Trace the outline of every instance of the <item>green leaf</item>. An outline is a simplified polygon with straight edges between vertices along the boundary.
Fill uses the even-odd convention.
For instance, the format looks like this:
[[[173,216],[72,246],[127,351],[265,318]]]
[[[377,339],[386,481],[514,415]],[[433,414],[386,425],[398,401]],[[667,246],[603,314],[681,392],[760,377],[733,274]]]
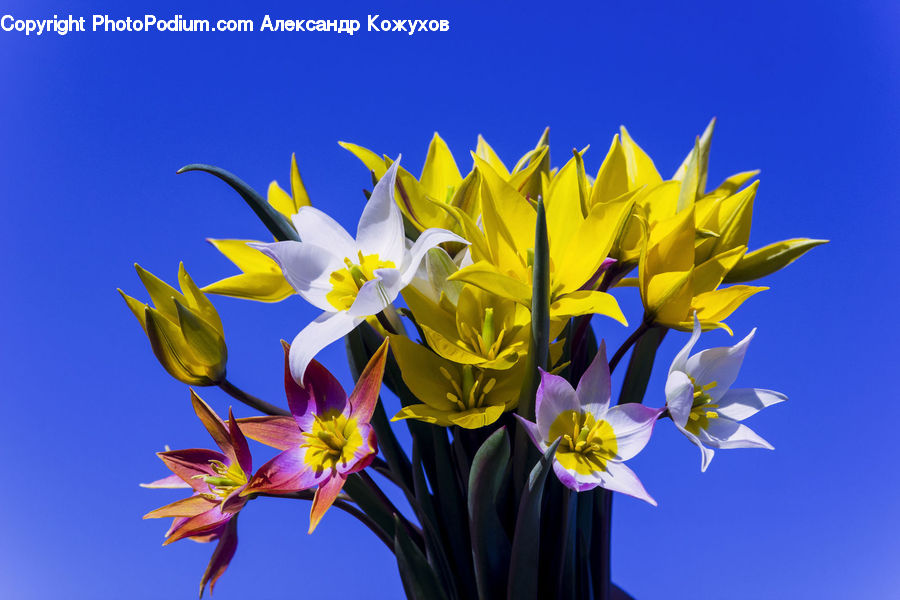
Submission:
[[[394,552],[396,556],[401,579],[407,598],[415,600],[448,600],[443,587],[434,571],[421,551],[410,538],[397,516],[395,518]]]
[[[506,578],[509,568],[511,545],[500,518],[499,496],[509,470],[510,445],[506,427],[501,427],[488,438],[477,451],[473,459],[469,475],[468,496],[469,523],[478,596],[482,600],[501,598],[506,587]]]
[[[430,564],[435,568],[451,598],[457,598],[453,575],[447,555],[447,550],[439,530],[439,522],[435,510],[433,497],[429,491],[422,465],[422,460],[418,441],[414,439],[412,445],[412,469],[416,502],[412,504],[422,526],[425,539],[426,551],[426,556]]]
[[[557,438],[550,446],[532,470],[523,491],[519,506],[514,536],[512,542],[507,592],[507,600],[525,600],[538,598],[538,564],[540,541],[541,504],[544,484],[552,466],[553,458],[561,438]]]
[[[202,164],[189,164],[178,170],[177,174],[193,171],[199,171],[208,173],[217,177],[234,189],[247,203],[261,221],[269,230],[278,241],[285,241],[290,240],[299,241],[299,236],[290,223],[263,198],[245,182],[232,173],[218,167]]]
[[[752,281],[764,277],[785,267],[814,247],[827,243],[828,240],[797,238],[774,243],[744,255],[737,264],[724,278],[724,283],[738,283]]]
[[[536,210],[536,219],[533,261],[533,272],[531,318],[531,344],[528,355],[528,373],[524,379],[517,410],[518,415],[530,421],[535,421],[535,398],[540,379],[538,367],[546,370],[549,357],[550,267],[549,247],[545,209],[542,197],[538,196]],[[516,429],[513,465],[513,481],[516,490],[521,489],[523,485],[528,466],[534,461],[535,452],[522,427]]]
[[[657,350],[668,329],[657,326],[649,329],[642,335],[634,346],[618,400],[619,404],[642,402],[649,381]]]

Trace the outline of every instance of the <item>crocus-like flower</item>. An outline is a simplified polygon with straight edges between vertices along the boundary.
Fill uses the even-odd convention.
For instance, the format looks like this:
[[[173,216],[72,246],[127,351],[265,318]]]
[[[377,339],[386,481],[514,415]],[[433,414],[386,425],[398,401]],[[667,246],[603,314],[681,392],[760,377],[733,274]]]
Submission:
[[[755,330],[734,346],[708,349],[689,356],[701,333],[700,324],[696,317],[692,337],[676,356],[670,368],[665,388],[668,412],[678,429],[701,450],[701,470],[705,471],[713,457],[715,448],[773,448],[769,443],[740,422],[763,408],[787,400],[786,396],[777,392],[756,388],[730,389],[736,378]]]
[[[181,263],[178,276],[181,293],[138,265],[134,265],[155,306],[151,307],[119,291],[148,336],[154,353],[164,368],[175,378],[190,385],[208,386],[217,384],[224,380],[226,371],[227,353],[222,323],[213,305],[195,284]]]
[[[190,449],[161,452],[157,454],[174,475],[143,486],[154,488],[193,488],[193,495],[150,512],[144,518],[174,517],[174,521],[166,536],[164,545],[187,538],[203,542],[217,540],[218,543],[200,583],[201,597],[208,582],[211,593],[216,582],[225,571],[234,555],[237,544],[237,515],[248,499],[240,494],[247,487],[248,473],[252,472],[252,464],[248,444],[230,411],[228,422],[224,423],[206,403],[192,391],[192,404],[197,415],[222,452],[205,449]]]
[[[242,492],[244,496],[256,493],[285,494],[317,487],[311,509],[309,533],[313,531],[328,508],[333,504],[349,475],[362,470],[372,462],[377,452],[375,432],[369,422],[377,402],[389,343],[385,340],[364,369],[349,399],[340,384],[324,366],[313,359],[306,371],[302,386],[296,383],[290,373],[288,359],[289,348],[285,347],[285,388],[292,417],[259,417],[241,420],[241,427],[248,437],[284,451],[259,469]]]
[[[649,441],[654,425],[663,409],[655,409],[634,403],[610,407],[610,377],[604,342],[575,389],[564,378],[542,371],[535,404],[536,424],[516,415],[532,440],[543,452],[558,438],[562,438],[554,456],[553,468],[560,481],[569,488],[578,492],[600,487],[624,493],[656,505],[656,501],[648,494],[635,474],[624,462],[639,453]]]
[[[307,366],[319,350],[344,336],[369,316],[379,313],[391,304],[400,292],[414,277],[419,264],[429,249],[445,242],[466,242],[457,235],[443,229],[425,229],[411,247],[407,247],[402,216],[392,196],[399,163],[395,161],[376,185],[359,221],[356,238],[351,237],[337,222],[323,212],[312,207],[301,207],[292,220],[302,242],[287,241],[268,244],[251,244],[278,262],[287,280],[301,297],[325,312],[300,332],[291,344],[290,361],[292,375],[297,382],[302,381]]]

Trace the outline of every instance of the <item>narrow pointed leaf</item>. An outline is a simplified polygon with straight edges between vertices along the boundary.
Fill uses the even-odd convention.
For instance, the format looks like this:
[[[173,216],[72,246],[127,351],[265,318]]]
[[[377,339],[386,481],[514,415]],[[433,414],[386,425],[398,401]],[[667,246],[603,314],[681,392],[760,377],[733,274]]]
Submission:
[[[401,578],[407,597],[413,599],[448,600],[438,577],[421,551],[409,537],[399,518],[395,516],[394,554],[395,553]]]
[[[299,236],[287,220],[258,193],[242,180],[232,173],[218,167],[202,164],[189,164],[176,171],[179,174],[191,171],[199,171],[208,173],[217,177],[234,189],[247,203],[261,221],[269,230],[278,241],[286,241],[290,240],[299,241]]]
[[[525,600],[538,598],[538,564],[540,545],[541,504],[544,485],[548,474],[552,468],[553,458],[560,441],[560,437],[554,441],[531,471],[521,497],[511,551],[507,596],[508,600]]]
[[[510,450],[507,429],[503,427],[492,434],[480,447],[473,458],[469,476],[468,495],[469,522],[476,581],[479,598],[485,600],[502,597],[506,584],[506,575],[508,571],[511,545],[500,518],[501,507],[497,503],[508,472]]]

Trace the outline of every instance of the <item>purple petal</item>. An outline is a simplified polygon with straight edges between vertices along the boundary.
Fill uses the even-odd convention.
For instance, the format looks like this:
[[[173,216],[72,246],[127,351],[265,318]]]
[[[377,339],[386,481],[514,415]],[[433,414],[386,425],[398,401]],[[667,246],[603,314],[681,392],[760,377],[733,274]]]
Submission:
[[[542,440],[549,440],[549,430],[558,415],[566,411],[581,412],[581,405],[574,389],[564,378],[541,370],[541,381],[536,394],[535,408],[536,414],[536,422]]]
[[[196,414],[217,445],[228,458],[227,463],[238,462],[228,428],[222,420],[209,406],[205,401],[201,398],[191,389],[190,389],[192,405]]]
[[[597,473],[585,474],[580,474],[573,470],[566,469],[558,460],[554,460],[553,465],[553,469],[561,483],[573,491],[580,492],[589,490],[601,485],[601,480]]]
[[[314,415],[321,415],[333,409],[343,413],[347,405],[347,398],[344,389],[335,377],[322,365],[318,361],[312,360],[305,371],[302,387],[295,381],[290,370],[290,346],[285,344],[285,368],[284,381],[287,400],[292,414],[299,428],[304,431],[311,431],[314,420]]]
[[[527,420],[515,413],[513,413],[528,435],[531,440],[542,453],[546,451],[548,444],[543,440],[536,424]]]
[[[205,493],[209,491],[208,485],[201,479],[193,476],[216,476],[209,462],[214,460],[226,463],[229,459],[222,453],[206,449],[187,449],[162,452],[157,454],[167,467],[171,470],[196,491]]]
[[[265,464],[253,476],[241,494],[246,495],[254,493],[290,493],[307,489],[319,484],[323,480],[330,475],[330,471],[317,471],[305,463],[306,448],[296,447],[281,453]]]
[[[597,419],[601,419],[608,408],[611,394],[609,368],[606,356],[605,340],[600,343],[597,353],[579,382],[576,391],[579,401],[585,412],[589,412]]]
[[[221,535],[200,583],[200,594],[201,598],[208,581],[209,585],[210,595],[212,595],[215,585],[218,580],[226,570],[236,551],[238,541],[237,528],[237,515],[228,522]]]
[[[209,534],[211,530],[225,523],[233,517],[235,513],[227,513],[223,512],[217,503],[211,509],[188,519],[170,534],[164,543],[166,545],[184,538],[192,537],[198,534]]]
[[[248,444],[246,439],[235,420],[231,408],[229,408],[229,418],[228,429],[237,463],[246,474],[252,472],[252,459]]]

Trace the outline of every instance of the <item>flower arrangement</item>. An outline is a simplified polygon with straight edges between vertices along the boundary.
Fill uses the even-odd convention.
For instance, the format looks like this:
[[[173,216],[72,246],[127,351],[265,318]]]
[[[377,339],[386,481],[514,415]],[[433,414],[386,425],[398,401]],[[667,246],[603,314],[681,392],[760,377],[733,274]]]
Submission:
[[[464,177],[444,141],[435,133],[418,179],[393,159],[352,144],[340,144],[361,160],[373,180],[354,236],[309,201],[296,161],[292,161],[289,193],[273,182],[265,199],[233,174],[209,165],[189,165],[181,170],[214,174],[240,193],[276,241],[210,240],[242,272],[199,289],[181,265],[178,290],[137,266],[152,306],[122,293],[166,372],[190,386],[217,386],[263,416],[221,417],[191,389],[192,407],[219,449],[168,450],[157,454],[172,474],[145,487],[184,488],[190,495],[144,516],[173,518],[165,543],[186,539],[216,543],[199,589],[213,588],[236,553],[238,516],[260,496],[310,500],[310,534],[332,506],[352,514],[393,552],[407,597],[426,599],[610,598],[622,592],[610,582],[610,509],[614,491],[657,504],[627,463],[649,443],[655,427],[674,426],[701,450],[701,470],[706,470],[716,449],[773,447],[742,422],[759,410],[787,399],[776,391],[733,387],[754,332],[733,346],[692,352],[704,331],[730,328],[724,321],[750,297],[769,288],[748,284],[784,267],[824,240],[790,239],[747,251],[758,171],[741,172],[706,190],[713,120],[669,180],[622,127],[594,176],[587,174],[583,151],[575,151],[563,166],[551,169],[548,133],[510,169],[480,136],[470,170]],[[284,345],[286,407],[260,400],[226,379],[227,350],[223,325],[207,294],[276,303],[296,294],[323,312]],[[660,342],[671,331],[691,332],[686,345],[672,360],[664,390],[647,390]],[[343,338],[356,384],[350,395],[316,357],[321,349]],[[611,357],[591,324],[600,315],[600,330],[632,324],[633,331]],[[627,320],[615,296],[625,286],[639,290],[644,314]],[[248,439],[273,447],[281,452],[254,471]],[[622,387],[614,402],[610,376],[630,350]],[[399,510],[380,485],[393,485],[410,506]],[[393,427],[408,426],[412,448],[399,444]]]

